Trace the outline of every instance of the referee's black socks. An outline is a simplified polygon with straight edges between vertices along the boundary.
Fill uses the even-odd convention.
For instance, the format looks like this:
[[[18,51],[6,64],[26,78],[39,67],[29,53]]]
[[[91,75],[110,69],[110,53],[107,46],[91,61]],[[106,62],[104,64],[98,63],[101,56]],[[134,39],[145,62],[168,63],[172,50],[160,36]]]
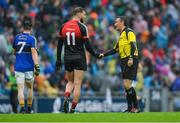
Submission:
[[[126,90],[126,96],[128,105],[128,109],[131,108],[129,109],[133,108],[136,108],[137,110],[138,106],[137,99],[135,90],[132,86],[131,88]]]
[[[132,108],[132,102],[130,89],[127,89],[126,92],[126,96],[128,108],[127,110],[130,112]]]

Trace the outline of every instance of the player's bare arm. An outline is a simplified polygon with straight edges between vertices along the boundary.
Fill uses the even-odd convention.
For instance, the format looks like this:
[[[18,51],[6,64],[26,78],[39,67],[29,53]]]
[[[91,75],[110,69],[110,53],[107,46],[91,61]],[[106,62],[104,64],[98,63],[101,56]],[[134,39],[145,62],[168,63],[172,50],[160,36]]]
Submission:
[[[31,48],[32,57],[35,65],[35,75],[39,75],[40,71],[39,63],[38,58],[38,54],[36,49],[35,48]]]

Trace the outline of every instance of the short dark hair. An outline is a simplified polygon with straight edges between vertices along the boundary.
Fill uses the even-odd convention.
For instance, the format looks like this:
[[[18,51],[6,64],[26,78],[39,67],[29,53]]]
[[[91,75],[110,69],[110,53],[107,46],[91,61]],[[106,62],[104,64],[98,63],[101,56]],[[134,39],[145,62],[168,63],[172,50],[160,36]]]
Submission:
[[[128,26],[128,20],[126,16],[117,16],[116,19],[118,19],[119,17],[120,21],[123,21],[125,26]]]
[[[30,30],[32,27],[32,23],[30,18],[28,17],[24,17],[23,24],[24,29],[26,30]]]
[[[85,9],[81,7],[77,7],[73,9],[72,12],[72,16],[74,16],[78,14],[76,13],[80,13],[84,11],[85,11]]]

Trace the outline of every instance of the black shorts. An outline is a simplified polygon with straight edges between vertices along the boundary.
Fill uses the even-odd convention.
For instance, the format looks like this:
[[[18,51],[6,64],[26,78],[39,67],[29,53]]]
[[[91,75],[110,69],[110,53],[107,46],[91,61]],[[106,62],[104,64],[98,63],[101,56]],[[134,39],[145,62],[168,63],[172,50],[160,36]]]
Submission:
[[[81,55],[77,56],[71,56],[65,57],[64,62],[65,66],[65,70],[69,72],[70,72],[76,69],[77,70],[81,70],[86,71],[87,70],[86,57],[84,56],[79,56]]]
[[[123,79],[126,79],[135,80],[136,78],[138,66],[138,58],[136,57],[133,58],[133,64],[130,68],[127,64],[129,58],[127,57],[128,58],[121,59],[121,63],[122,75]]]

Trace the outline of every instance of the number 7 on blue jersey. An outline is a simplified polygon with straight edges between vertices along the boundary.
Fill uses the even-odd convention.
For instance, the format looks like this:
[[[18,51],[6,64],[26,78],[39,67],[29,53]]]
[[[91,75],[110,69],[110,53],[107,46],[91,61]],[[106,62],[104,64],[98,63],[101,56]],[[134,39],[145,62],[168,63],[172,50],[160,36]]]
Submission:
[[[18,45],[21,45],[21,47],[18,52],[20,54],[22,51],[26,43],[27,42],[18,42]]]

